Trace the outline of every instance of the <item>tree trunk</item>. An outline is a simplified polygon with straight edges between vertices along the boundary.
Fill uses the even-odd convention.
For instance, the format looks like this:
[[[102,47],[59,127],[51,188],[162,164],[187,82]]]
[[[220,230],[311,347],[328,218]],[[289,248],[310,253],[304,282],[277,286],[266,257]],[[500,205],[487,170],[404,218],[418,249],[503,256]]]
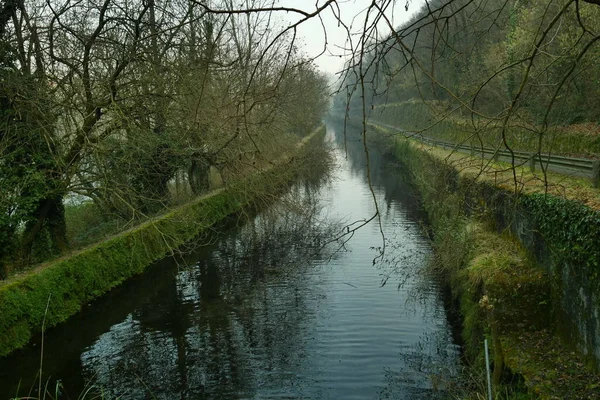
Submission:
[[[34,215],[35,219],[27,223],[21,242],[18,260],[19,265],[22,267],[29,265],[31,261],[31,256],[33,245],[38,237],[43,228],[47,227],[49,231],[51,243],[50,244],[51,250],[57,254],[64,252],[68,249],[68,245],[66,235],[66,223],[65,219],[64,206],[62,202],[62,196],[47,198],[41,201]]]
[[[65,214],[65,209],[61,196],[52,200],[52,203],[47,216],[47,224],[50,236],[52,249],[55,254],[61,254],[67,251],[69,247],[67,238],[67,234]]]
[[[209,181],[208,177],[210,165],[204,160],[193,159],[188,170],[188,177],[191,190],[194,195],[199,195],[208,190],[209,186]]]

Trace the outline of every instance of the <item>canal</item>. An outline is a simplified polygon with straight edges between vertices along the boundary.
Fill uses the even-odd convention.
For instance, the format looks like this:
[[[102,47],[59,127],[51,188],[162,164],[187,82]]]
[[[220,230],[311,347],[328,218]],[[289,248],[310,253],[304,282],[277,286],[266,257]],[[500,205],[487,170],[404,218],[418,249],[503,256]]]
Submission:
[[[372,399],[417,399],[444,398],[444,387],[455,378],[459,366],[459,348],[454,342],[439,286],[422,275],[431,248],[421,229],[425,217],[410,186],[404,182],[398,166],[371,152],[372,194],[365,175],[365,154],[356,136],[348,135],[346,152],[339,126],[329,125],[328,142],[332,145],[337,165],[327,178],[299,181],[279,203],[250,216],[242,216],[222,232],[203,239],[202,246],[190,246],[185,255],[163,259],[147,271],[87,307],[68,322],[45,333],[42,381],[53,394],[58,380],[62,386],[62,398],[76,399],[89,389],[88,399],[101,390],[105,399],[244,399],[249,398]],[[24,349],[0,361],[0,399],[37,394],[36,376],[40,366],[40,339]],[[382,217],[357,230],[353,236],[335,239],[375,213],[375,197]],[[385,256],[378,258],[383,241],[385,235]]]

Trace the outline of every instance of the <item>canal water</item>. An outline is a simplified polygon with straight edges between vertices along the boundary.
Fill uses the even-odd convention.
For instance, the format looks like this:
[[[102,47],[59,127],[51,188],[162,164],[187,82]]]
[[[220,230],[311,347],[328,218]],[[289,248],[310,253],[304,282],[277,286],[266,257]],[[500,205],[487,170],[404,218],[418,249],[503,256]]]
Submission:
[[[101,389],[105,399],[299,399],[420,399],[443,398],[459,367],[459,347],[455,345],[439,287],[421,274],[431,250],[422,232],[423,213],[410,187],[402,179],[399,168],[372,151],[371,159],[372,194],[366,177],[364,152],[356,136],[349,135],[345,150],[339,127],[327,127],[337,166],[327,179],[301,181],[277,204],[255,215],[242,217],[224,232],[203,239],[203,245],[189,250],[186,255],[165,259],[103,298],[91,304],[69,322],[48,331],[44,341],[43,382],[53,394],[59,380],[63,398],[76,399],[89,390],[88,398]],[[0,399],[37,394],[36,376],[40,365],[40,341],[0,361]],[[376,218],[351,236],[348,232],[375,214],[374,197],[380,209],[380,224]],[[379,257],[385,239],[385,255]]]

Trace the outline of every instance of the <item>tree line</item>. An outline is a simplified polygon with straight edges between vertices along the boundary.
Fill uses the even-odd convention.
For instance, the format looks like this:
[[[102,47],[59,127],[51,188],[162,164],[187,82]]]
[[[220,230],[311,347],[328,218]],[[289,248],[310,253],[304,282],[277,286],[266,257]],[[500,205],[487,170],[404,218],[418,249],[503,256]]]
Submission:
[[[310,7],[285,7],[268,0],[172,0],[80,0],[76,1],[4,0],[0,9],[0,260],[26,265],[37,242],[57,255],[70,248],[66,238],[65,201],[91,200],[105,214],[131,222],[162,210],[172,203],[172,185],[182,184],[195,196],[208,189],[211,173],[217,172],[225,181],[264,164],[313,127],[326,108],[325,80],[296,47],[297,26],[329,11],[349,33],[345,50],[351,57],[341,76],[343,84],[338,104],[362,109],[363,116],[379,104],[397,104],[419,101],[431,109],[430,126],[449,118],[459,118],[473,125],[475,137],[494,129],[502,146],[511,149],[511,137],[526,131],[542,144],[552,126],[599,123],[600,71],[596,66],[599,56],[600,11],[596,0],[501,0],[426,1],[411,20],[399,27],[393,25],[391,14],[396,7],[417,7],[412,3],[389,0],[367,2],[359,24],[342,21],[340,10],[344,5],[335,0],[321,1]],[[283,13],[299,17],[293,24],[282,24],[275,16]]]
[[[239,13],[233,0],[221,0],[212,5],[192,0],[63,0],[6,0],[0,4],[0,276],[6,276],[9,268],[22,268],[31,263],[35,247],[44,247],[49,255],[57,255],[69,250],[65,209],[70,203],[91,202],[106,216],[132,222],[161,211],[173,203],[173,185],[184,185],[192,197],[209,190],[211,173],[226,182],[263,167],[311,131],[320,120],[327,104],[326,80],[297,48],[294,29],[282,29],[271,13]],[[263,0],[246,0],[246,7],[262,7]]]
[[[394,27],[384,6],[395,2],[374,2],[365,10],[368,14],[365,33],[353,48],[353,58],[348,67],[343,93],[337,100],[338,107],[343,108],[352,92],[350,108],[363,108],[367,115],[370,107],[380,105],[425,104],[430,110],[427,123],[419,124],[422,130],[431,128],[443,120],[460,119],[473,127],[473,136],[478,139],[492,131],[499,139],[498,146],[511,150],[514,136],[527,134],[538,141],[540,151],[555,127],[570,127],[576,130],[584,129],[587,134],[597,134],[600,119],[600,70],[597,66],[600,59],[600,8],[596,0],[504,0],[497,2],[482,0],[425,1],[411,20],[399,27]],[[391,33],[381,34],[381,25],[388,27]]]
[[[493,2],[474,0],[459,1],[429,3],[413,22],[399,32],[404,44],[413,43],[408,58],[406,47],[396,45],[386,61],[389,75],[395,75],[392,98],[397,101],[418,97],[430,100],[451,101],[478,115],[494,118],[513,112],[532,122],[543,124],[599,122],[600,70],[596,67],[600,56],[600,8],[596,5],[576,0],[541,0]]]

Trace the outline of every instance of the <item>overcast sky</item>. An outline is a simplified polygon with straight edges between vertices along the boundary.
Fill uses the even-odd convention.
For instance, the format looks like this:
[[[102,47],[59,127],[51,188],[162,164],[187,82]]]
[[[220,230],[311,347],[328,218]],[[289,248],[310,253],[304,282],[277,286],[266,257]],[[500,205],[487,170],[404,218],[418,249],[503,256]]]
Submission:
[[[327,52],[316,60],[317,65],[323,72],[334,74],[342,69],[346,58],[343,48],[346,46],[347,34],[344,28],[338,27],[338,23],[331,10],[329,9],[320,16],[327,31]],[[315,18],[302,24],[298,31],[300,47],[307,55],[312,57],[322,52],[326,38],[323,33],[323,28],[319,19]],[[366,16],[366,10],[373,0],[338,0],[342,20],[348,26],[352,26],[352,33],[360,32]],[[412,0],[407,11],[405,10],[406,0],[400,0],[394,7],[390,6],[385,13],[396,27],[406,22],[421,6],[423,0]],[[315,11],[315,0],[280,0],[280,5],[298,8],[310,12]],[[280,15],[284,24],[289,24],[298,20],[301,16],[288,14],[289,15]],[[380,36],[386,35],[390,31],[384,24],[380,24]],[[326,0],[318,0],[318,5],[323,4]],[[384,1],[378,0],[379,4]]]

